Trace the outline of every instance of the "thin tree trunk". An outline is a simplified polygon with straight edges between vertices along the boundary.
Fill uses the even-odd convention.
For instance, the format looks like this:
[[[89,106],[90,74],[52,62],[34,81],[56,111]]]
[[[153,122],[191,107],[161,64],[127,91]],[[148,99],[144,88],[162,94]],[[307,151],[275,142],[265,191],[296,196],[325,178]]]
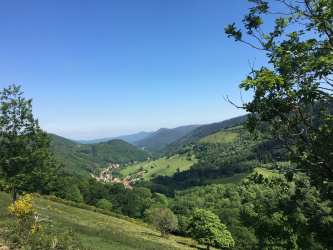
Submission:
[[[13,204],[15,205],[16,204],[17,196],[17,192],[15,189],[13,192]]]

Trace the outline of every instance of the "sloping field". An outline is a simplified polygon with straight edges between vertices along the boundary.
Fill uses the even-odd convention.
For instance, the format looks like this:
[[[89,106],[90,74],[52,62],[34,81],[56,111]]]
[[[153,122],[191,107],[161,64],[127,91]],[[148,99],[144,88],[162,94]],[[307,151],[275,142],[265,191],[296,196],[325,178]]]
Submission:
[[[44,225],[46,225],[55,232],[70,230],[74,231],[77,236],[81,239],[84,246],[91,249],[189,249],[198,248],[204,249],[205,246],[196,245],[193,240],[181,237],[171,235],[168,239],[160,237],[160,233],[155,229],[139,225],[133,219],[133,222],[128,221],[97,213],[72,207],[45,199],[34,197],[35,202],[37,206],[37,213],[48,220],[40,222]],[[4,243],[2,236],[4,226],[12,221],[9,217],[8,207],[12,201],[11,196],[0,191],[0,243]]]
[[[225,129],[205,137],[199,140],[200,142],[213,143],[225,143],[234,142],[235,140],[236,139],[240,137],[240,133],[244,133],[245,131],[245,129],[243,129],[243,126],[239,126],[231,128]]]
[[[236,174],[230,177],[226,177],[213,179],[214,178],[206,179],[206,180],[208,183],[213,184],[229,184],[233,183],[236,184],[240,184],[244,181],[247,181],[247,178],[251,176],[253,174],[257,172],[258,174],[262,174],[265,178],[267,178],[275,176],[279,176],[281,174],[273,172],[272,170],[268,170],[263,168],[255,168],[253,172],[251,173],[242,173]]]
[[[158,175],[162,175],[171,176],[177,171],[178,167],[180,171],[188,170],[193,164],[197,162],[197,158],[196,160],[192,155],[191,161],[187,160],[187,154],[182,155],[176,154],[178,155],[171,156],[168,160],[166,157],[160,158],[155,161],[152,161],[144,163],[140,163],[127,167],[120,172],[125,176],[130,176],[128,175],[134,176],[138,173],[141,166],[142,166],[143,170],[149,171],[143,175],[144,179],[149,179],[153,176]]]

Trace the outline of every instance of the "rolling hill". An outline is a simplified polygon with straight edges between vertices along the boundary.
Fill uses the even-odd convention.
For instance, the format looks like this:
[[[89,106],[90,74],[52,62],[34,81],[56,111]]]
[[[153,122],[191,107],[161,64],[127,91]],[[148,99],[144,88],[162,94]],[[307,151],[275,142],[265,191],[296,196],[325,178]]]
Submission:
[[[196,140],[189,144],[183,146],[179,149],[166,152],[164,157],[146,164],[137,164],[121,171],[125,179],[127,174],[133,179],[136,180],[135,174],[138,174],[139,170],[147,172],[139,176],[145,178],[146,182],[136,184],[148,187],[153,191],[163,193],[168,196],[172,196],[176,190],[183,190],[195,186],[223,183],[238,183],[243,181],[255,171],[267,176],[278,174],[278,168],[291,166],[285,157],[285,153],[281,150],[268,150],[279,145],[268,136],[264,136],[259,140],[254,140],[247,130],[241,125],[229,125],[230,127],[222,129],[217,132]]]
[[[125,135],[116,137],[108,138],[104,138],[92,140],[73,140],[79,143],[86,144],[92,144],[97,143],[104,142],[116,139],[119,139],[129,143],[132,143],[138,141],[147,137],[153,133],[154,132],[140,132],[135,134],[129,135]]]
[[[135,144],[133,145],[144,148],[147,150],[153,151],[157,151],[167,144],[174,142],[190,133],[196,129],[202,126],[203,125],[189,125],[187,126],[183,126],[172,129],[162,128],[157,131],[153,133],[149,136],[143,139],[133,143]]]
[[[89,177],[91,173],[95,174],[99,173],[101,169],[106,168],[112,164],[126,164],[132,162],[139,162],[146,161],[149,157],[147,153],[132,145],[124,141],[117,139],[94,144],[80,144],[59,136],[51,134],[52,140],[51,148],[53,149],[57,158],[65,164],[65,173],[71,175],[76,175],[84,177]]]
[[[262,138],[261,140],[255,141],[246,129],[241,125],[228,126],[229,127],[204,137],[177,150],[167,152],[160,158],[122,167],[111,173],[115,177],[128,181],[132,185],[138,185],[140,180],[146,180],[149,187],[156,185],[155,192],[161,192],[167,195],[173,194],[174,190],[184,189],[194,186],[201,185],[229,183],[241,183],[255,171],[267,176],[275,175],[279,171],[275,171],[276,165],[287,164],[280,156],[280,162],[273,163],[268,157],[265,146],[274,143],[270,138]]]
[[[178,149],[187,144],[193,141],[198,140],[207,136],[211,134],[215,133],[224,128],[235,125],[240,124],[247,120],[247,115],[242,115],[244,116],[241,116],[226,120],[219,122],[206,125],[199,127],[193,131],[189,133],[183,137],[167,145],[164,150],[166,151],[171,150]]]

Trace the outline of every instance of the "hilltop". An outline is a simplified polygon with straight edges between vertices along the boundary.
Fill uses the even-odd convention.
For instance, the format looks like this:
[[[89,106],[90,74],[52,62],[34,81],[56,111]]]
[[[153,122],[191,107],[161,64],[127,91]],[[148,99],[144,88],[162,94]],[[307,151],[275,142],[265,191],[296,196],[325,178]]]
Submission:
[[[192,132],[189,133],[183,137],[178,139],[178,140],[168,144],[164,149],[164,151],[172,150],[181,148],[183,146],[192,142],[200,139],[217,132],[222,129],[225,128],[239,124],[243,124],[242,123],[247,120],[247,115],[242,115],[244,116],[240,116],[226,120],[219,122],[209,124],[199,127]]]
[[[105,142],[90,144],[81,144],[59,136],[52,134],[52,142],[51,147],[54,151],[57,158],[63,162],[65,166],[65,173],[72,175],[76,175],[84,177],[90,177],[90,174],[99,174],[103,169],[115,164],[128,164],[130,163],[146,161],[149,157],[147,153],[132,145],[122,140],[116,139]]]
[[[190,133],[196,129],[202,126],[203,125],[190,125],[186,126],[183,126],[171,129],[163,128],[162,128],[143,139],[138,141],[134,142],[134,145],[138,146],[150,151],[158,151],[166,145],[176,141]]]
[[[126,135],[114,137],[108,138],[104,138],[92,140],[73,140],[76,142],[84,144],[92,144],[102,142],[111,141],[109,140],[119,139],[129,143],[133,143],[147,137],[153,133],[154,132],[141,132],[134,134],[130,135]]]

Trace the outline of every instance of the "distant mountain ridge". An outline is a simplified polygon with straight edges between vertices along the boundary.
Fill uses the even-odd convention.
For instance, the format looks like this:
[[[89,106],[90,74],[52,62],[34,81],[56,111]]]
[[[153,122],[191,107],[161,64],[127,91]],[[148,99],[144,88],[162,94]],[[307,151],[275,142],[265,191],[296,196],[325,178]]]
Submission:
[[[90,140],[73,140],[73,141],[84,144],[92,144],[97,143],[104,142],[116,139],[119,139],[129,143],[132,143],[140,140],[147,137],[153,133],[154,132],[141,132],[134,134],[130,135],[126,135],[115,137],[109,138],[105,138]]]
[[[216,132],[229,126],[232,126],[237,124],[241,124],[245,121],[247,120],[247,115],[242,115],[244,116],[240,116],[226,120],[219,122],[205,125],[200,127],[189,133],[183,137],[169,144],[165,147],[164,151],[176,149],[178,149],[184,145],[185,145],[193,141],[198,140]]]
[[[150,150],[154,150],[158,149],[183,137],[200,127],[203,125],[189,125],[187,126],[183,126],[177,127],[172,129],[162,128],[157,131],[153,133],[147,137],[133,143],[135,145],[139,147],[143,147],[146,149]]]
[[[114,139],[103,142],[98,142],[98,140],[92,140],[93,143],[87,144],[80,143],[52,134],[52,142],[51,147],[54,149],[56,157],[65,164],[65,174],[86,177],[90,176],[90,173],[95,174],[99,172],[102,168],[106,168],[112,164],[127,164],[130,162],[146,162],[150,155],[137,147],[143,147],[149,151],[162,152],[178,149],[184,145],[209,135],[229,126],[234,126],[242,123],[247,119],[246,115],[219,122],[206,125],[194,125],[182,126],[172,129],[162,128],[154,132],[141,132],[134,135],[122,136],[128,139],[145,136],[144,138],[132,144],[120,139]]]

